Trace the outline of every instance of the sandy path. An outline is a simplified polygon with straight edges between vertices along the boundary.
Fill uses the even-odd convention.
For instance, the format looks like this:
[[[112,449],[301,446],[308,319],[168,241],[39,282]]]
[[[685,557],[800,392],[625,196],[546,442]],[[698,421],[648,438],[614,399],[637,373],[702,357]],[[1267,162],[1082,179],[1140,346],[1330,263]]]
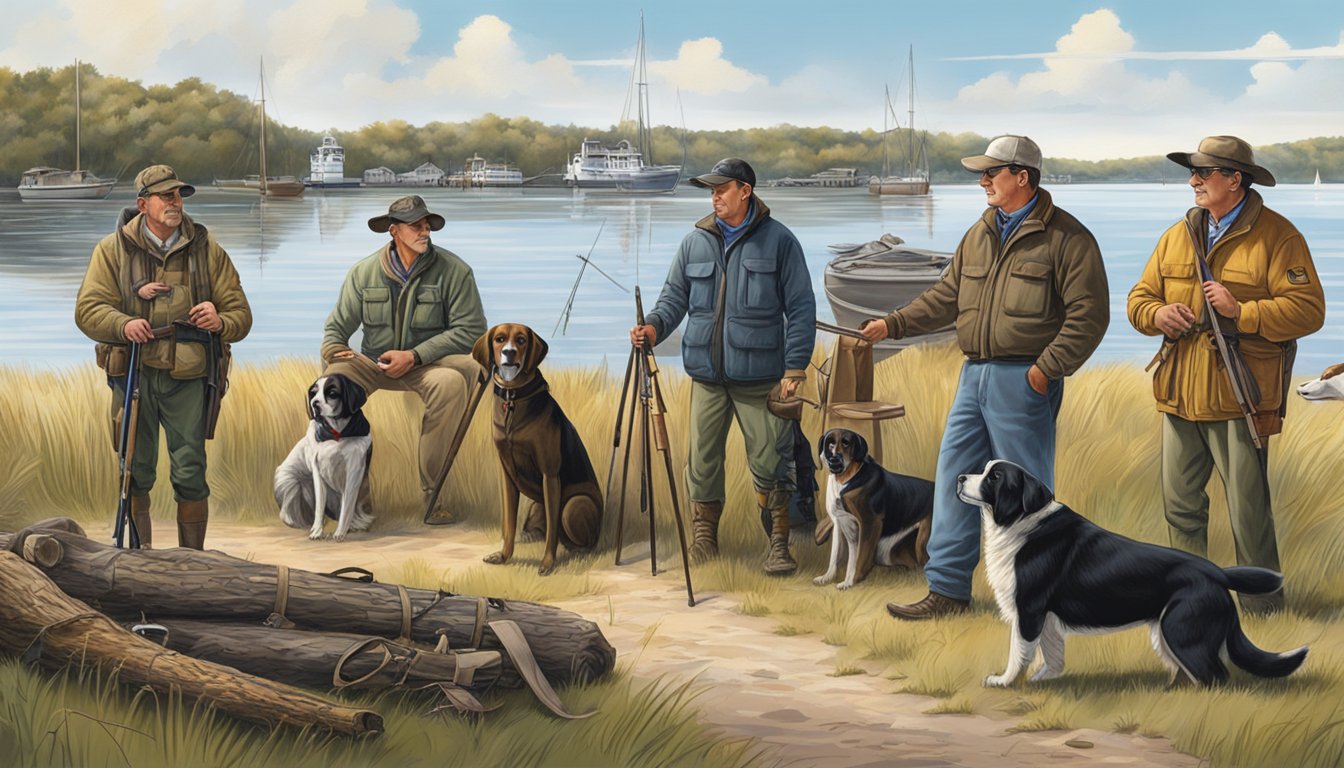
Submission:
[[[787,637],[776,634],[774,620],[742,615],[730,595],[697,592],[698,606],[688,609],[680,571],[666,571],[652,578],[647,559],[620,567],[607,565],[593,572],[609,584],[605,595],[553,603],[596,621],[618,652],[618,663],[641,678],[694,678],[703,689],[696,700],[704,721],[715,725],[727,738],[754,737],[773,748],[779,763],[806,766],[985,766],[1199,766],[1199,759],[1173,750],[1165,740],[1087,730],[1007,734],[1015,720],[962,715],[927,715],[936,699],[897,693],[898,683],[869,675],[832,676],[838,650],[809,635]],[[235,556],[320,571],[356,564],[380,576],[410,557],[419,558],[448,571],[479,567],[481,556],[497,549],[497,541],[478,531],[454,527],[355,535],[343,543],[307,540],[305,533],[278,527],[211,522],[207,545]],[[170,538],[171,522],[156,520],[156,532]],[[1066,741],[1091,743],[1091,748],[1065,746]],[[106,531],[90,530],[89,535],[106,541]]]

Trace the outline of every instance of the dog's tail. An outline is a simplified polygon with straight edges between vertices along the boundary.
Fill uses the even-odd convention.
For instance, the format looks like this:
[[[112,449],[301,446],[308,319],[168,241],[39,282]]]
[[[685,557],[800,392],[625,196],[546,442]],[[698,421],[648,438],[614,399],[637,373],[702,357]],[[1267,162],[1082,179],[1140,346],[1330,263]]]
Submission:
[[[1221,569],[1228,580],[1229,588],[1243,594],[1266,594],[1274,592],[1281,588],[1283,580],[1282,575],[1271,570],[1263,568],[1247,566],[1238,566]]]
[[[1227,639],[1226,645],[1229,659],[1242,669],[1253,674],[1264,677],[1284,677],[1298,669],[1304,662],[1308,652],[1308,646],[1303,646],[1294,650],[1281,653],[1274,653],[1261,650],[1248,639],[1242,630],[1239,622],[1234,622]]]

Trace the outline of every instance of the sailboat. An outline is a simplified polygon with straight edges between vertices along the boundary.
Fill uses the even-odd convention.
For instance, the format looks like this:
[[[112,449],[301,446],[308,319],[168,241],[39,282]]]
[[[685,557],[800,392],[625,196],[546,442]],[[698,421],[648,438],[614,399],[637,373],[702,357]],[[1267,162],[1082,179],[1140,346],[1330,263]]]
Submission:
[[[634,69],[632,73],[632,88],[636,88],[637,135],[635,144],[623,139],[613,147],[607,147],[599,141],[585,138],[578,153],[574,154],[563,176],[569,186],[587,190],[601,190],[643,194],[672,192],[680,179],[682,165],[654,165],[652,161],[651,129],[649,125],[644,24],[642,13]],[[628,114],[622,117],[623,123]]]
[[[100,178],[80,167],[81,110],[80,99],[80,61],[75,62],[76,133],[75,138],[75,170],[68,171],[46,166],[31,168],[23,173],[17,189],[22,200],[73,200],[104,199],[112,190],[118,179]]]
[[[1319,172],[1318,168],[1315,173],[1315,176],[1313,184],[1314,187],[1319,189],[1322,185],[1322,181]]]
[[[262,196],[279,197],[293,197],[302,196],[304,189],[303,183],[292,176],[268,177],[266,171],[266,122],[265,109],[264,66],[263,62],[260,77],[260,95],[259,106],[260,122],[259,145],[259,175],[246,177],[240,180],[214,180],[214,186],[227,189],[257,190]]]
[[[914,125],[914,82],[913,45],[909,51],[908,67],[910,74],[907,144],[904,160],[903,175],[891,175],[889,152],[889,136],[900,127],[895,119],[889,89],[886,93],[883,136],[883,168],[881,176],[872,176],[869,181],[869,192],[878,195],[895,195],[912,196],[929,194],[929,166],[922,136],[916,148]],[[887,116],[892,118],[892,127],[888,128]]]

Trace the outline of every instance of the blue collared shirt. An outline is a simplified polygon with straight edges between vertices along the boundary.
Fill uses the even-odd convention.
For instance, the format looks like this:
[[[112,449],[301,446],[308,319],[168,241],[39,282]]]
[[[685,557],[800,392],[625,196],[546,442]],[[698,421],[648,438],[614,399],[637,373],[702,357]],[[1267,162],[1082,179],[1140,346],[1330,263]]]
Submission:
[[[1214,246],[1235,222],[1249,197],[1244,194],[1240,202],[1220,220],[1216,220],[1211,213],[1208,218],[1207,248],[1211,251]]]
[[[1001,209],[997,209],[995,217],[999,230],[1001,244],[1005,242],[1015,233],[1037,202],[1038,196],[1034,194],[1030,201],[1021,208],[1010,214],[1006,213]]]

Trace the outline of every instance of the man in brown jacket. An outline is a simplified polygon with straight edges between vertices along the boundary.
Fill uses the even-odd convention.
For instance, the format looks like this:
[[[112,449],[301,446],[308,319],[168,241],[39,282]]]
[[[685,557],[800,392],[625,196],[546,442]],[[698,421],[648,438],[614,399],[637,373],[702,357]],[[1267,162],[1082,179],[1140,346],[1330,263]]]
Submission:
[[[194,194],[194,187],[179,180],[171,166],[154,164],[136,175],[136,208],[124,211],[119,229],[101,240],[94,249],[76,300],[75,324],[97,343],[97,358],[113,390],[113,418],[123,400],[128,374],[129,342],[140,342],[140,405],[130,484],[132,517],[143,548],[152,544],[149,493],[156,480],[159,425],[164,427],[170,458],[170,477],[177,502],[178,546],[203,549],[208,517],[209,488],[206,479],[205,382],[209,365],[207,344],[177,340],[175,332],[154,333],[181,323],[216,335],[225,345],[245,338],[252,324],[251,310],[230,257],[203,225],[194,222],[183,213],[183,199]]]
[[[1215,466],[1224,481],[1238,563],[1280,570],[1267,477],[1267,448],[1257,448],[1210,334],[1204,296],[1216,313],[1234,324],[1237,344],[1260,393],[1258,402],[1251,403],[1258,435],[1266,439],[1279,431],[1295,339],[1320,329],[1324,322],[1324,295],[1307,244],[1290,222],[1267,207],[1251,185],[1275,186],[1273,174],[1256,163],[1248,143],[1230,135],[1203,138],[1196,153],[1170,152],[1169,159],[1189,169],[1195,207],[1162,235],[1138,282],[1129,293],[1127,310],[1130,323],[1143,334],[1164,336],[1153,381],[1158,410],[1164,414],[1162,437],[1162,488],[1171,546],[1202,556],[1207,554],[1208,497],[1204,489]],[[1267,596],[1240,596],[1244,610],[1269,613],[1283,607],[1281,591]],[[1196,245],[1205,253],[1208,272],[1203,274],[1196,258]]]
[[[1007,135],[992,139],[984,155],[963,158],[963,167],[978,175],[990,206],[964,236],[945,277],[907,305],[882,319],[867,321],[861,331],[870,342],[934,331],[955,319],[959,344],[966,357],[940,448],[935,480],[934,508],[926,574],[930,593],[916,604],[888,604],[891,616],[914,621],[964,611],[970,603],[972,573],[979,559],[981,522],[979,510],[959,500],[956,493],[958,474],[981,471],[991,458],[1016,462],[1045,483],[1053,487],[1056,421],[1062,400],[1064,377],[1073,374],[1096,349],[1109,322],[1108,284],[1099,248],[1091,233],[1067,212],[1055,206],[1048,192],[1039,188],[1041,151],[1028,137]]]

